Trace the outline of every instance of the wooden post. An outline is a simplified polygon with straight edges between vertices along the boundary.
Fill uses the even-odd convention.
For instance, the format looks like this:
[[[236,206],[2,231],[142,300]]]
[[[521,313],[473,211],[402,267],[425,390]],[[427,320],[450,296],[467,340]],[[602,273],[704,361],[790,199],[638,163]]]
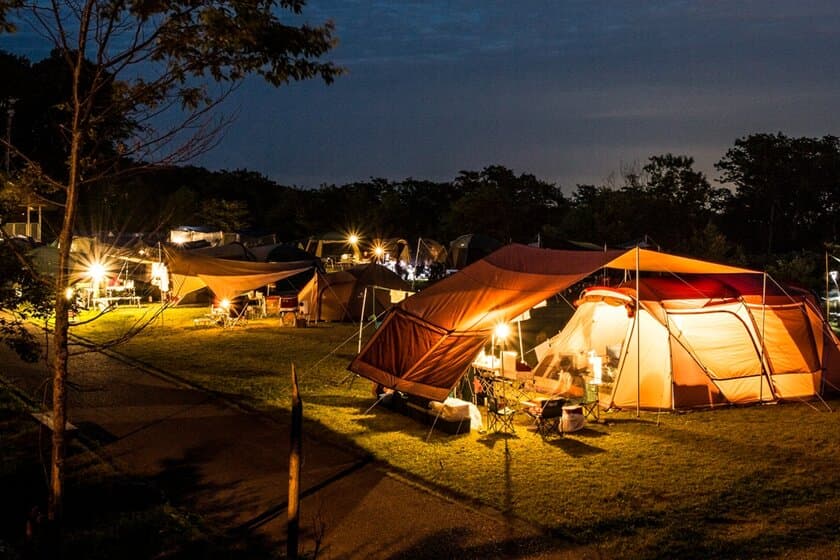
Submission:
[[[287,527],[287,559],[294,560],[298,559],[299,521],[300,479],[300,473],[302,442],[302,404],[299,393],[295,364],[291,363],[292,393],[289,460],[288,518]]]

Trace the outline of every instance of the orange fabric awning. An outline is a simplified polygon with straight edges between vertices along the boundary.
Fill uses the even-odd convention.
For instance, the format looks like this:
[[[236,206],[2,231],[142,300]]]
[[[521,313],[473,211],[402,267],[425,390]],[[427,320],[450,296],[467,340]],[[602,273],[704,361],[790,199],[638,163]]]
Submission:
[[[680,274],[718,274],[751,273],[761,274],[758,271],[684,257],[643,249],[638,249],[638,270],[649,272],[668,272]],[[637,249],[633,248],[625,252],[605,265],[608,268],[628,270],[635,270],[637,266]]]
[[[174,287],[180,290],[180,297],[205,285],[220,299],[230,299],[244,293],[313,269],[313,262],[300,261],[279,263],[268,263],[230,260],[166,249],[166,255],[171,273],[184,279],[173,282]]]

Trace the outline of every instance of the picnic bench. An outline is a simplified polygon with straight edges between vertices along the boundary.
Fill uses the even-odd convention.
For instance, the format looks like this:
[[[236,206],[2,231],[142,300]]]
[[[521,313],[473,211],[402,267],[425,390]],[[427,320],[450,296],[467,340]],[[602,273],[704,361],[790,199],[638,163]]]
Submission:
[[[101,309],[105,309],[112,306],[119,307],[120,303],[124,303],[138,307],[141,307],[141,296],[133,295],[122,295],[118,296],[113,296],[99,297],[92,299],[95,306]]]

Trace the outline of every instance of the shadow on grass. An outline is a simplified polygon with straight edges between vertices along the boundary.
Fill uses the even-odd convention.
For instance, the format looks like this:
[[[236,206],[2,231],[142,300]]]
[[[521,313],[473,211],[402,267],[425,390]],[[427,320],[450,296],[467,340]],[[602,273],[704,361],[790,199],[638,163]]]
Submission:
[[[386,409],[384,405],[369,397],[349,395],[321,395],[313,394],[309,395],[301,395],[305,405],[312,404],[321,406],[346,408],[357,411],[361,414],[367,411],[374,413],[379,410]]]
[[[550,438],[546,438],[545,443],[560,449],[570,456],[575,457],[579,457],[595,455],[605,453],[604,449],[590,445],[579,438],[586,435],[580,433],[585,430],[581,430],[572,434],[567,434]]]
[[[782,488],[772,486],[772,476],[767,472],[736,479],[724,490],[679,508],[613,508],[627,513],[601,517],[597,522],[584,525],[560,525],[549,532],[559,538],[573,538],[579,542],[622,541],[638,543],[632,552],[632,557],[639,560],[658,560],[664,558],[704,559],[775,558],[811,558],[836,557],[839,535],[836,520],[840,515],[840,481],[832,480],[827,484],[815,485],[813,477],[803,476],[792,487],[789,483]],[[618,495],[619,502],[632,499],[630,495]],[[775,512],[770,516],[773,522],[768,524],[767,511]]]
[[[503,444],[507,447],[507,442],[511,440],[517,440],[520,438],[515,433],[497,432],[490,431],[483,434],[476,441],[481,444],[490,449],[494,449],[496,445]]]
[[[68,475],[65,486],[62,554],[63,558],[92,560],[116,558],[131,559],[166,558],[232,558],[231,551],[242,551],[241,557],[268,558],[272,556],[270,543],[249,537],[247,542],[222,539],[198,517],[171,505],[171,496],[162,490],[158,480],[116,473],[78,443],[70,441],[68,451]],[[45,558],[58,557],[51,546],[46,515],[47,486],[41,457],[49,458],[48,450],[39,452],[37,435],[33,431],[26,446],[17,441],[14,460],[4,461],[0,476],[0,485],[3,489],[3,506],[0,511],[0,557]],[[192,469],[185,465],[179,472],[178,483],[189,490]],[[236,503],[218,504],[221,508],[236,507]]]
[[[536,557],[577,559],[598,558],[596,554],[587,554],[578,544],[549,536],[514,537],[490,543],[466,544],[470,538],[470,531],[463,529],[441,530],[430,534],[401,552],[389,556],[390,560],[457,558],[464,559],[507,558],[511,559]]]
[[[657,421],[644,418],[620,418],[612,417],[606,418],[602,417],[596,424],[607,427],[612,426],[617,426],[617,427],[629,425],[657,425]]]

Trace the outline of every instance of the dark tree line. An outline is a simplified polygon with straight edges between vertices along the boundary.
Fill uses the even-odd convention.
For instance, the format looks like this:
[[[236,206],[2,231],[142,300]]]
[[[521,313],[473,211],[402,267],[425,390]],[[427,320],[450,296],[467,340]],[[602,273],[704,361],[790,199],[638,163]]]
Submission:
[[[578,185],[564,193],[560,186],[499,166],[461,172],[450,181],[438,182],[412,178],[398,181],[375,178],[365,181],[307,189],[281,185],[251,170],[215,171],[186,166],[159,167],[137,175],[102,182],[81,192],[79,230],[90,231],[142,232],[163,237],[171,226],[200,225],[275,234],[279,240],[290,241],[330,231],[357,231],[367,238],[432,238],[445,243],[464,233],[483,233],[503,242],[534,243],[538,238],[544,246],[564,247],[568,241],[586,242],[599,246],[623,246],[645,240],[650,245],[668,251],[773,270],[784,279],[817,282],[824,245],[837,241],[840,212],[840,142],[837,137],[791,138],[781,133],[760,133],[738,138],[716,165],[719,176],[711,180],[695,168],[691,156],[669,154],[653,155],[637,169],[624,170],[617,179],[597,185]],[[0,52],[0,71],[15,79],[0,82],[0,99],[18,98],[11,136],[47,169],[59,169],[66,154],[53,141],[58,123],[51,116],[57,96],[45,83],[63,83],[54,56],[37,63]],[[115,118],[104,128],[117,146],[128,124]],[[14,219],[7,205],[5,220]]]

